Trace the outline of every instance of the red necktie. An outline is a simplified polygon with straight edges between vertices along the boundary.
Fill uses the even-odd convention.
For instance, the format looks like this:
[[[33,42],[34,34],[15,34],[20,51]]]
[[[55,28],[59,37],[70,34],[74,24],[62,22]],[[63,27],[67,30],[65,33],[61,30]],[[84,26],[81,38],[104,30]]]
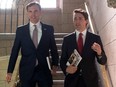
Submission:
[[[82,54],[83,44],[83,42],[82,33],[79,33],[78,42],[77,40],[78,50],[81,55]]]

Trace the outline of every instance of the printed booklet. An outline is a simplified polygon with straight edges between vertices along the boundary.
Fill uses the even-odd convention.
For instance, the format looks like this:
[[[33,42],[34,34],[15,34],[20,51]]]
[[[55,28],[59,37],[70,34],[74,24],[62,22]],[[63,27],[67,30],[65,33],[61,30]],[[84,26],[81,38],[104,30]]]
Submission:
[[[76,49],[74,49],[74,51],[71,55],[66,64],[68,67],[71,63],[71,65],[78,66],[78,65],[82,59],[82,58]]]

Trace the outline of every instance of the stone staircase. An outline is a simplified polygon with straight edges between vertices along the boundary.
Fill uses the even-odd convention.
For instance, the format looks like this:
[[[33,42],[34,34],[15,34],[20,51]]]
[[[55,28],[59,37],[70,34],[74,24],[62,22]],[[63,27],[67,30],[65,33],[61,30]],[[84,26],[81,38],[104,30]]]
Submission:
[[[59,68],[56,75],[53,75],[53,87],[64,87],[64,78],[65,78],[63,73],[60,68],[59,66]],[[64,35],[68,34],[66,33],[55,33],[55,38],[58,51],[59,55],[59,59],[61,55],[61,50],[62,42]]]

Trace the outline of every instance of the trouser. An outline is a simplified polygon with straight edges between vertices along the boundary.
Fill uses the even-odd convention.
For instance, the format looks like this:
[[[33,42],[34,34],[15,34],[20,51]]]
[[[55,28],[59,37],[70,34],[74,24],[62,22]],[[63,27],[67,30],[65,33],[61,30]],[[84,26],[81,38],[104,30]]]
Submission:
[[[22,81],[21,83],[21,87],[36,87],[37,84],[38,86],[39,87],[52,87],[52,84],[49,84],[44,74],[41,70],[38,70],[38,68],[35,68],[33,75],[31,80],[27,81]]]

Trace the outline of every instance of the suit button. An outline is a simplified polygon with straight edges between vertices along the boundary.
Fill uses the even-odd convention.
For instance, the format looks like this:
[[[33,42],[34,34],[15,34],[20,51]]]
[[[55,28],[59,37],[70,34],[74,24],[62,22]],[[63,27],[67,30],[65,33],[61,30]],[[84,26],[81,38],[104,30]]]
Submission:
[[[82,72],[82,69],[80,69],[80,72]]]
[[[80,76],[82,76],[82,69],[80,69],[79,77]]]

